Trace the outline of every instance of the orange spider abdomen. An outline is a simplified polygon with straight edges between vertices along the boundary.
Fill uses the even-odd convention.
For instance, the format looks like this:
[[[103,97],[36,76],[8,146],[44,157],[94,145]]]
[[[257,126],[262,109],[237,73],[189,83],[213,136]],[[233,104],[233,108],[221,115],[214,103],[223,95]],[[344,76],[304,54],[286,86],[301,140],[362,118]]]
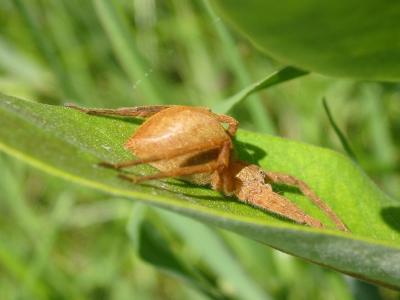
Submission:
[[[200,108],[181,106],[176,106],[160,111],[145,121],[125,144],[125,148],[133,152],[134,155],[141,159],[156,156],[162,153],[166,157],[175,157],[156,162],[150,164],[162,171],[167,171],[180,166],[191,157],[195,154],[208,150],[214,146],[218,147],[222,145],[224,141],[230,140],[230,136],[226,132],[224,128],[221,124],[210,111],[204,108]],[[185,154],[174,156],[177,152],[185,152]]]

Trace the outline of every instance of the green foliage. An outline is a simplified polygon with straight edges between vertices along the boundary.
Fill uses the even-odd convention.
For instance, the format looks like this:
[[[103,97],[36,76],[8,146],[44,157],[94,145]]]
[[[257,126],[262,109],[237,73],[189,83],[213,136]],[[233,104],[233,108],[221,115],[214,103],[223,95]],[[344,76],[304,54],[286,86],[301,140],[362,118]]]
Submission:
[[[394,42],[400,33],[400,4],[392,1],[381,2],[373,0],[363,1],[359,0],[323,2],[316,0],[288,0],[279,2],[252,0],[244,2],[239,0],[233,1],[216,1],[221,11],[231,21],[233,25],[251,40],[261,50],[284,63],[297,66],[303,69],[333,76],[347,77],[378,80],[390,80],[394,81],[400,79],[400,45]]]
[[[248,91],[253,91],[258,79],[264,78],[266,83],[287,68],[257,50],[239,35],[229,30],[219,12],[214,10],[209,1],[149,0],[88,1],[70,0],[2,0],[0,6],[0,92],[44,103],[60,105],[68,101],[92,107],[110,107],[144,105],[158,103],[198,105],[213,107],[224,106],[229,95],[238,100],[229,113],[241,122],[241,128],[283,136],[287,138],[342,151],[342,146],[329,122],[321,104],[321,98],[328,98],[331,115],[356,154],[359,164],[378,186],[395,198],[400,199],[400,118],[400,95],[397,84],[368,83],[324,77],[313,73],[251,94],[245,101],[241,101]],[[133,299],[208,299],[207,295],[171,276],[136,251],[143,241],[135,232],[144,223],[154,225],[154,236],[161,236],[166,242],[164,246],[188,267],[202,273],[219,293],[237,299],[327,299],[327,295],[335,299],[351,300],[372,291],[386,300],[398,299],[396,292],[362,283],[355,279],[273,249],[246,237],[247,233],[240,235],[198,222],[194,218],[144,205],[149,214],[141,215],[138,203],[70,182],[29,167],[24,161],[33,157],[24,156],[21,161],[0,152],[0,299]],[[282,225],[296,230],[287,239],[298,235],[299,227],[225,198],[207,189],[191,186],[193,193],[203,193],[202,205],[216,203],[209,196],[224,200],[216,209],[234,208],[240,218],[255,213],[262,222],[272,226],[270,239],[277,239],[276,229]],[[267,169],[294,171],[285,160],[289,149],[274,148],[282,140],[263,136],[272,145],[263,145],[268,155],[261,161]],[[372,218],[386,228],[384,221],[395,229],[397,220],[389,217],[398,214],[398,202],[378,216],[380,207]],[[113,146],[116,140],[122,141],[136,125],[116,120],[115,137],[104,136]],[[35,151],[45,153],[56,162],[60,162],[42,140],[37,143],[28,140],[19,154]],[[286,195],[316,217],[323,217],[303,198],[286,190]],[[5,126],[8,119],[0,117],[0,127],[13,141],[17,134],[25,136],[21,128]],[[239,142],[246,138],[244,130],[237,145],[244,159],[251,159],[252,150]],[[120,160],[130,156],[122,150],[115,155],[102,148],[104,159]],[[92,159],[94,166],[100,159],[96,153],[85,154],[79,151],[82,156],[75,162],[67,158],[73,167],[82,159]],[[99,119],[79,119],[80,125],[89,122],[85,130],[93,131],[92,124],[113,121],[105,118]],[[296,173],[299,177],[304,176],[319,191],[319,174]],[[78,149],[67,142],[66,149],[60,146],[55,149],[62,156]],[[61,172],[44,161],[35,160],[40,167],[52,172]],[[40,130],[32,136],[42,135],[46,140],[54,131]],[[160,185],[178,189],[174,184],[183,183],[171,180]],[[115,183],[122,184],[111,171],[106,177]],[[95,167],[93,178],[101,175],[104,170]],[[339,188],[352,189],[353,179]],[[335,203],[344,203],[339,199],[329,197],[325,200]],[[34,131],[27,118],[27,134]],[[180,195],[184,204],[191,196]],[[368,225],[370,216],[365,216],[362,223]],[[343,249],[352,252],[351,245],[346,244]],[[75,135],[65,135],[74,143]],[[46,122],[42,115],[35,122]],[[50,107],[63,113],[63,108]],[[198,200],[193,204],[198,212]],[[290,243],[305,243],[296,239]],[[145,166],[140,172],[149,172]],[[59,175],[67,175],[64,169]],[[15,154],[16,148],[8,149]]]
[[[207,189],[188,185],[175,180],[134,185],[119,179],[114,171],[96,166],[99,161],[118,161],[129,159],[130,155],[121,146],[137,126],[130,121],[112,118],[90,116],[71,109],[33,103],[2,96],[0,116],[4,125],[0,130],[1,149],[54,174],[104,191],[138,200],[187,215],[197,219],[247,236],[292,254],[377,283],[398,287],[400,276],[396,263],[400,254],[400,243],[398,205],[386,196],[348,159],[334,152],[278,138],[239,130],[236,146],[239,156],[243,159],[258,163],[266,169],[292,174],[306,181],[337,213],[351,229],[351,235],[331,230],[318,230],[291,224]],[[325,224],[329,224],[328,220],[302,197],[289,191],[284,194],[296,201],[308,212],[323,220]],[[142,166],[132,171],[136,174],[149,174],[152,169]],[[8,128],[17,128],[11,132]]]

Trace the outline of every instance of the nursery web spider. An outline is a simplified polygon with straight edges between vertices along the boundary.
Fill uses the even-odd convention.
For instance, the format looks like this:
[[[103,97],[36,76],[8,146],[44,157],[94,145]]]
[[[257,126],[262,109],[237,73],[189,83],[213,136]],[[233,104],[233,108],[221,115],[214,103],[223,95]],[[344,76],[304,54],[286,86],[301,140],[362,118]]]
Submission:
[[[194,107],[174,105],[144,106],[113,109],[95,109],[78,107],[72,103],[65,106],[93,115],[109,115],[129,117],[141,117],[148,118],[123,145],[139,159],[117,163],[99,163],[103,166],[120,169],[140,164],[148,163],[160,171],[153,175],[137,177],[122,175],[120,176],[135,183],[150,180],[171,177],[178,177],[184,180],[200,185],[210,185],[213,189],[221,192],[226,195],[234,195],[241,201],[262,209],[285,217],[298,223],[320,228],[324,227],[320,221],[307,214],[296,205],[281,195],[273,191],[271,184],[275,183],[288,185],[296,187],[329,217],[340,231],[349,231],[347,227],[328,205],[317,196],[306,183],[297,178],[287,174],[265,171],[256,165],[237,160],[233,156],[233,146],[232,139],[238,128],[238,121],[231,117],[226,115],[215,114],[205,107]],[[227,129],[221,124],[226,124]]]

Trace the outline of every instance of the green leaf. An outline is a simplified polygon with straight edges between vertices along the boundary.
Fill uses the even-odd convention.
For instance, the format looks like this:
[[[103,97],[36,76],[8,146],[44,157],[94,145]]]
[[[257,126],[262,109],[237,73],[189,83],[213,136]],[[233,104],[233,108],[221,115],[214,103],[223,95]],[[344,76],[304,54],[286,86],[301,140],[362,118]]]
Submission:
[[[396,1],[355,0],[345,1],[334,1],[302,0],[267,1],[253,0],[246,1],[234,0],[228,1],[214,0],[220,11],[235,27],[252,41],[256,46],[269,55],[285,64],[292,65],[311,71],[333,76],[349,77],[376,80],[398,80],[400,76],[400,45],[397,41],[400,34],[400,2]]]
[[[222,227],[302,258],[375,283],[400,288],[400,205],[386,196],[350,159],[336,152],[276,137],[239,130],[235,146],[241,159],[257,163],[265,169],[292,174],[307,182],[332,208],[345,222],[353,232],[348,234],[329,229],[321,230],[297,225],[222,195],[205,187],[194,186],[178,180],[153,181],[135,185],[118,178],[115,171],[98,167],[98,161],[121,161],[131,158],[131,154],[123,149],[122,144],[138,126],[136,121],[115,118],[90,116],[71,109],[25,101],[6,96],[0,96],[0,149],[41,169],[66,179],[110,193],[141,201],[195,218],[205,223]],[[334,228],[319,210],[311,205],[309,200],[289,189],[284,194],[310,214]],[[141,166],[131,170],[137,174],[146,174],[155,170],[151,167]]]
[[[292,67],[285,67],[252,84],[248,86],[224,101],[217,104],[213,107],[213,111],[223,114],[227,113],[231,110],[238,104],[252,94],[256,92],[261,90],[286,81],[308,74],[308,72]]]

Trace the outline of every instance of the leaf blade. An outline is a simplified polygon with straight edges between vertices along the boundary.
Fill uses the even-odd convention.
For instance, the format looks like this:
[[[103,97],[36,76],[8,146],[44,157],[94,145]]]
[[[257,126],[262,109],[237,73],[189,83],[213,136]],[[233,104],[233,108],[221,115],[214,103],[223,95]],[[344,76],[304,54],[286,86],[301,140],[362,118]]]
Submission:
[[[307,71],[302,70],[289,66],[274,72],[262,79],[244,88],[224,101],[217,104],[213,107],[213,111],[218,112],[216,113],[226,114],[242,101],[244,101],[247,97],[256,92],[261,90],[286,81],[308,74]]]
[[[356,0],[326,3],[322,4],[317,0],[308,0],[300,1],[286,0],[281,2],[252,0],[245,3],[239,0],[229,1],[213,0],[221,14],[240,32],[262,51],[283,63],[330,76],[374,80],[395,81],[400,78],[399,58],[400,48],[399,44],[393,42],[399,35],[400,5],[396,2],[385,2],[385,4],[372,0],[364,1]]]
[[[119,119],[89,116],[69,109],[29,102],[1,95],[0,108],[0,149],[57,176],[107,192],[137,200],[183,214],[204,222],[233,231],[281,250],[325,266],[380,284],[400,288],[400,270],[397,264],[400,258],[400,233],[382,215],[383,211],[389,209],[392,218],[396,218],[396,202],[385,195],[366,177],[358,167],[347,158],[332,151],[279,138],[240,130],[235,143],[239,156],[243,159],[258,163],[264,168],[292,174],[306,181],[345,221],[354,233],[346,234],[328,229],[320,230],[292,224],[202,187],[194,186],[176,180],[158,181],[143,185],[134,185],[117,179],[114,171],[97,167],[97,163],[102,160],[123,161],[131,156],[120,147],[138,125]],[[328,223],[322,214],[299,195],[285,192],[286,196],[300,205],[309,213]],[[150,168],[144,166],[133,170],[141,174],[151,172]]]

